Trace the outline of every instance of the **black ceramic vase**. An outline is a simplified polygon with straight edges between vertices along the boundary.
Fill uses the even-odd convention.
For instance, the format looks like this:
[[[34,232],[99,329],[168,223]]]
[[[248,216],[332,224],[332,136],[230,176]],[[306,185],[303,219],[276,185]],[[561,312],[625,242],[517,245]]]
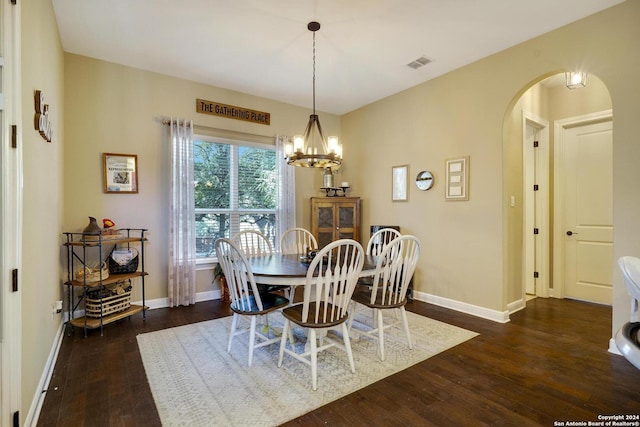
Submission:
[[[84,234],[89,234],[93,235],[102,233],[101,232],[101,228],[97,223],[96,218],[92,217],[89,217],[89,224],[84,228],[83,233]]]

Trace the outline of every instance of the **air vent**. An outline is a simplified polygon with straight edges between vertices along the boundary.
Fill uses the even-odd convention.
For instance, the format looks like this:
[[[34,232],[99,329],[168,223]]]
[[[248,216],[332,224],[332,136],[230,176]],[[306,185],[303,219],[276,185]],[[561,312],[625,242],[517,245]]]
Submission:
[[[422,56],[418,58],[407,64],[407,66],[413,69],[417,69],[431,62],[432,62],[432,60],[424,56]]]

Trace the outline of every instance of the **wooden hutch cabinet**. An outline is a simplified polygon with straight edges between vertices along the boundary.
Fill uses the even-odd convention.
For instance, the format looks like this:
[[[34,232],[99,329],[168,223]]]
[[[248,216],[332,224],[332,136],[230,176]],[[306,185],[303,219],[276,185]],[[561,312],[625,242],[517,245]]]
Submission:
[[[313,197],[311,200],[311,232],[316,238],[320,249],[333,241],[345,238],[349,238],[360,242],[360,222],[361,200],[357,197]]]

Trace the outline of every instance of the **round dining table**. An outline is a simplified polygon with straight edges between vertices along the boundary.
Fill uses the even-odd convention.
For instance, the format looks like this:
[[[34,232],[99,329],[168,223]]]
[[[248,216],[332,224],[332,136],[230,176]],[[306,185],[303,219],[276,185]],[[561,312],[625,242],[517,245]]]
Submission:
[[[275,254],[254,256],[248,258],[249,263],[257,284],[284,286],[296,286],[305,285],[309,263],[301,261],[301,254],[289,254],[273,253]],[[363,267],[359,277],[373,276],[375,273],[377,257],[369,255],[365,255]]]

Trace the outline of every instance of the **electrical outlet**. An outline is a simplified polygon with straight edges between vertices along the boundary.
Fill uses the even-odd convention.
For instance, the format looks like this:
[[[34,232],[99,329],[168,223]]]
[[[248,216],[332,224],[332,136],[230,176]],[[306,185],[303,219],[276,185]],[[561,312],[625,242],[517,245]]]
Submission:
[[[59,314],[62,312],[62,300],[57,300],[59,301],[54,301],[52,304],[52,315]]]

